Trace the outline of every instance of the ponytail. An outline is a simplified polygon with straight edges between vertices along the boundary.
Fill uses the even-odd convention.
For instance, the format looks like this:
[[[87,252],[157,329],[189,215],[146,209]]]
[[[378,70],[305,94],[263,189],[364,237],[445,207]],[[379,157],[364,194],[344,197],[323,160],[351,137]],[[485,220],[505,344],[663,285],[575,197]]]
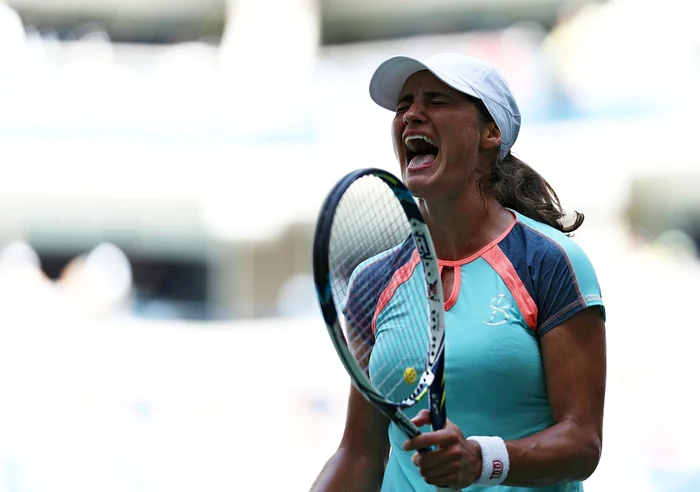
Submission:
[[[527,217],[551,226],[566,234],[570,234],[580,227],[584,220],[584,215],[576,211],[574,223],[565,227],[560,221],[566,215],[554,190],[548,182],[535,170],[509,152],[503,160],[494,164],[483,179],[483,185],[490,190],[502,206],[512,209]]]
[[[551,186],[538,172],[516,157],[509,151],[503,160],[499,162],[494,158],[495,162],[478,184],[479,189],[485,188],[492,193],[501,205],[514,210],[525,216],[548,225],[566,234],[570,234],[580,227],[585,219],[583,214],[576,212],[574,223],[565,227],[560,221],[566,215],[554,190]],[[495,123],[483,102],[479,99],[468,96],[468,98],[476,108],[482,124]]]

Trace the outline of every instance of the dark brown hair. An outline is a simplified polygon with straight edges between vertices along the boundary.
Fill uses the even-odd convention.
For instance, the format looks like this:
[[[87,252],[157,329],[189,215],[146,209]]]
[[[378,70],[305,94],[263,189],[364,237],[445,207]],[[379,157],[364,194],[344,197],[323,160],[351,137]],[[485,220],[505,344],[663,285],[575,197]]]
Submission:
[[[527,164],[516,157],[509,151],[505,158],[501,162],[496,158],[494,163],[478,183],[480,191],[485,189],[491,192],[502,206],[512,209],[527,217],[551,226],[566,234],[570,234],[580,227],[584,220],[584,215],[576,211],[574,222],[566,227],[561,221],[566,215],[556,193],[552,187],[540,174]],[[479,111],[482,123],[494,122],[482,101],[470,98]]]

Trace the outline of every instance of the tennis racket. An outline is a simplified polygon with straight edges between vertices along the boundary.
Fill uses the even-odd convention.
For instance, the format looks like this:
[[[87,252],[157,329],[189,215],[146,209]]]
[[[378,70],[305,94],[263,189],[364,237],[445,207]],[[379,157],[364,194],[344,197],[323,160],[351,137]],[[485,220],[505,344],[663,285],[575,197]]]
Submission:
[[[437,257],[428,228],[411,193],[397,177],[380,169],[362,169],[348,174],[336,184],[325,199],[318,218],[313,247],[313,268],[318,300],[331,340],[356,389],[411,439],[421,433],[404,412],[428,395],[432,429],[437,430],[444,428],[446,420],[444,385],[444,303]],[[436,490],[458,490],[441,488]]]

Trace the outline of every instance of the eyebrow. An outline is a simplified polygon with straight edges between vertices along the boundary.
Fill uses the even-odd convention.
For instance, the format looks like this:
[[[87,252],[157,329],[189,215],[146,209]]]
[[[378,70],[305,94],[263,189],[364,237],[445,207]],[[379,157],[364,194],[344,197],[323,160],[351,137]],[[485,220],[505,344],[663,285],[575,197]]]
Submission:
[[[435,99],[439,97],[443,97],[451,99],[450,95],[446,93],[438,91],[426,91],[424,94],[426,99],[430,100]],[[414,96],[411,92],[402,97],[398,100],[397,105],[405,102],[409,102],[413,100]]]
[[[424,96],[428,99],[434,99],[440,97],[444,97],[449,99],[451,98],[449,94],[443,92],[435,91],[426,91]]]
[[[413,95],[409,93],[400,98],[397,102],[397,106],[405,102],[411,102],[414,98],[414,96]]]

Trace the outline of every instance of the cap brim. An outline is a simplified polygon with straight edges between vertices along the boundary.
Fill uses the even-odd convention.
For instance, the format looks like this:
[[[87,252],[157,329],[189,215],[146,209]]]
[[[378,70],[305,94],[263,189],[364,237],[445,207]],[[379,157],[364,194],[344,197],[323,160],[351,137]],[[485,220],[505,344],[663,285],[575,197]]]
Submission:
[[[480,98],[472,89],[462,85],[458,87],[450,78],[442,74],[439,69],[428,64],[418,59],[405,56],[397,56],[384,61],[375,71],[370,82],[369,90],[372,100],[380,106],[391,111],[395,111],[399,96],[407,79],[412,75],[423,70],[427,70],[440,80],[449,86],[463,93]]]
[[[369,89],[371,98],[380,106],[389,110],[394,111],[401,91],[407,79],[413,74],[423,70],[429,70],[427,66],[419,60],[403,56],[397,56],[384,61],[375,71],[371,79]]]

